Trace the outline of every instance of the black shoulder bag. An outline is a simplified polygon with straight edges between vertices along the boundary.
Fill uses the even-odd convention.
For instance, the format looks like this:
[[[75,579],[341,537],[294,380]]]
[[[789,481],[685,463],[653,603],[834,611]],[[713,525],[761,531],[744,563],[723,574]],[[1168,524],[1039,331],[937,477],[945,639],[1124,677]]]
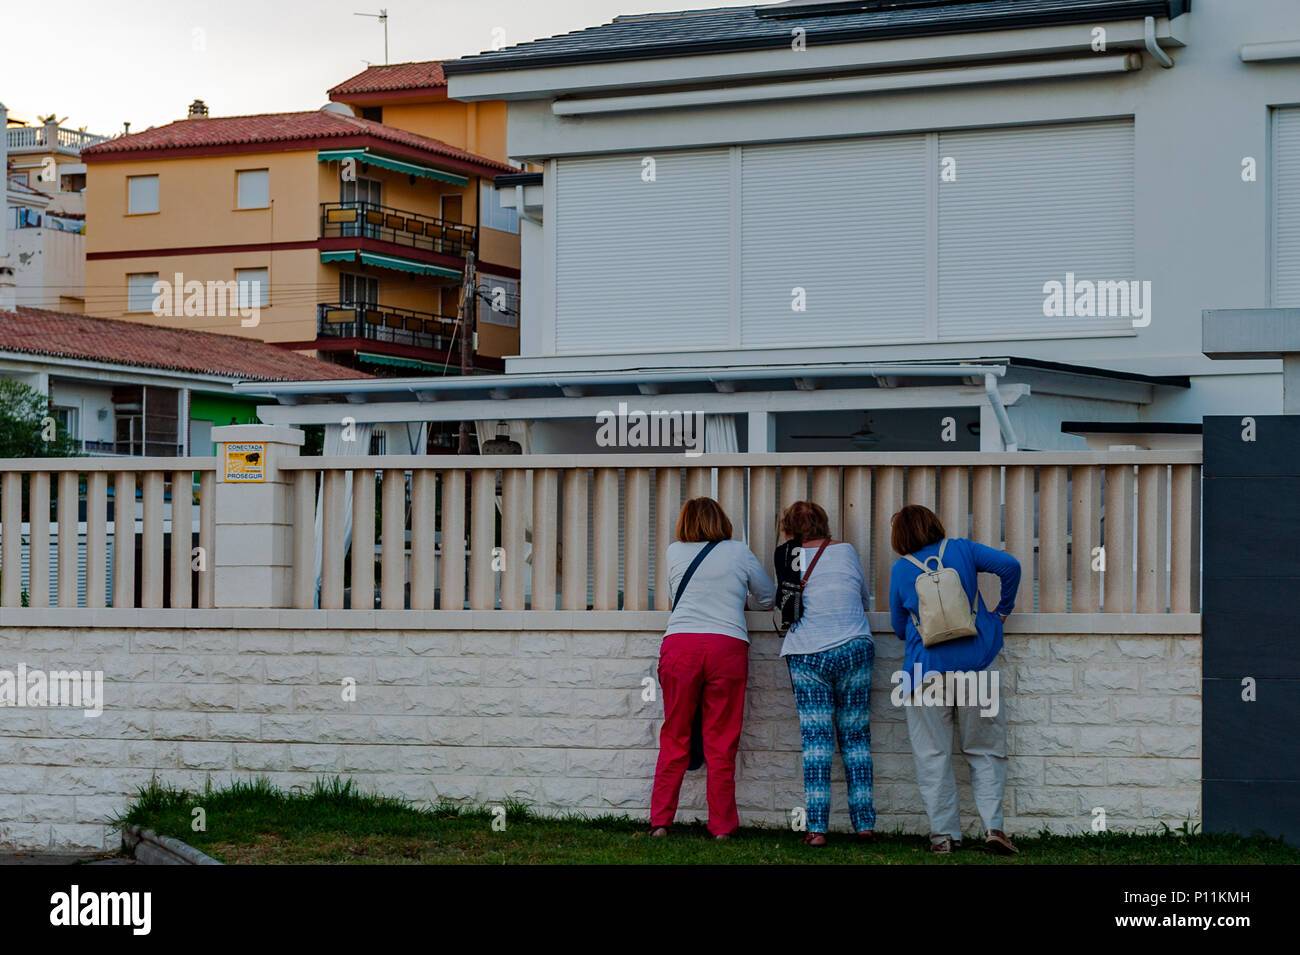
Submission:
[[[778,630],[782,636],[803,616],[803,591],[814,568],[830,540],[823,541],[806,571],[801,578],[794,566],[794,550],[802,547],[801,541],[793,540],[778,546],[774,555],[774,565],[777,571],[778,585],[774,609],[774,618],[779,614]]]

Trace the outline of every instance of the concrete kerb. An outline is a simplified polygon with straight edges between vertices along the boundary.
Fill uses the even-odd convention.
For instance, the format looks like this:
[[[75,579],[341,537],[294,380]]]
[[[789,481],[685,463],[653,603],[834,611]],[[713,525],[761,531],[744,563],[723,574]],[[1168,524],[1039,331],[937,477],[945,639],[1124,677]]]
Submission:
[[[224,865],[218,861],[191,846],[171,837],[158,835],[152,830],[142,830],[137,826],[132,825],[123,830],[122,841],[124,850],[132,855],[139,863],[149,865]]]

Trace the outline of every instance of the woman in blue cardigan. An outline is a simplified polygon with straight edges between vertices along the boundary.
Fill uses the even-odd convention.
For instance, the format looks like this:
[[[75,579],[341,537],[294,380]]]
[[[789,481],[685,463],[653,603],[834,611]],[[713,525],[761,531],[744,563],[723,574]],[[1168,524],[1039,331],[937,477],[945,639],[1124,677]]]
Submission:
[[[896,635],[905,641],[905,661],[901,686],[895,686],[894,701],[904,706],[918,783],[929,820],[932,851],[949,854],[961,838],[958,796],[952,761],[953,725],[957,727],[961,748],[970,766],[973,796],[984,826],[986,847],[998,854],[1013,854],[1018,851],[1003,831],[1003,800],[1007,771],[1006,714],[998,697],[1000,687],[995,662],[1003,644],[1003,625],[1014,606],[1021,573],[1020,563],[1010,554],[967,539],[948,539],[938,515],[922,505],[907,505],[894,515],[891,530],[891,548],[904,557],[893,564],[890,583],[891,622]],[[925,647],[917,627],[918,601],[915,582],[921,571],[906,555],[935,568],[932,559],[940,556],[942,565],[956,570],[976,616],[976,634]],[[977,589],[978,572],[995,573],[1001,580],[1001,596],[995,611],[988,611]]]

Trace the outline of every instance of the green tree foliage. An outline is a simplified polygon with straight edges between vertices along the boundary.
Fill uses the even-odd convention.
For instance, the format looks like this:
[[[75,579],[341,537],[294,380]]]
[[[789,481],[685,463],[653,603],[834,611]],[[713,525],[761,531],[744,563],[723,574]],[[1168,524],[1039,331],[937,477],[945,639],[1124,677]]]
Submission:
[[[79,455],[77,443],[52,417],[46,396],[22,382],[11,379],[0,379],[0,458],[67,457]]]

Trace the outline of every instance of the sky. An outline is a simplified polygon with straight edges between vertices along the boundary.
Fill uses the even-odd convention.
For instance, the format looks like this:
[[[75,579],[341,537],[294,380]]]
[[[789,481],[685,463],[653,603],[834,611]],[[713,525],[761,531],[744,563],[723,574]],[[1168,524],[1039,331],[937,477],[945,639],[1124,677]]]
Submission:
[[[37,2],[5,3],[0,13],[0,99],[16,117],[35,122],[36,115],[56,112],[65,127],[106,135],[120,133],[126,121],[134,132],[183,118],[192,99],[203,99],[213,117],[317,109],[327,101],[326,90],[371,65],[384,63],[384,33],[378,20],[353,14],[388,10],[389,62],[454,58],[492,48],[498,37],[507,45],[595,26],[622,14],[745,5],[753,0],[132,0],[64,0],[55,6]]]

